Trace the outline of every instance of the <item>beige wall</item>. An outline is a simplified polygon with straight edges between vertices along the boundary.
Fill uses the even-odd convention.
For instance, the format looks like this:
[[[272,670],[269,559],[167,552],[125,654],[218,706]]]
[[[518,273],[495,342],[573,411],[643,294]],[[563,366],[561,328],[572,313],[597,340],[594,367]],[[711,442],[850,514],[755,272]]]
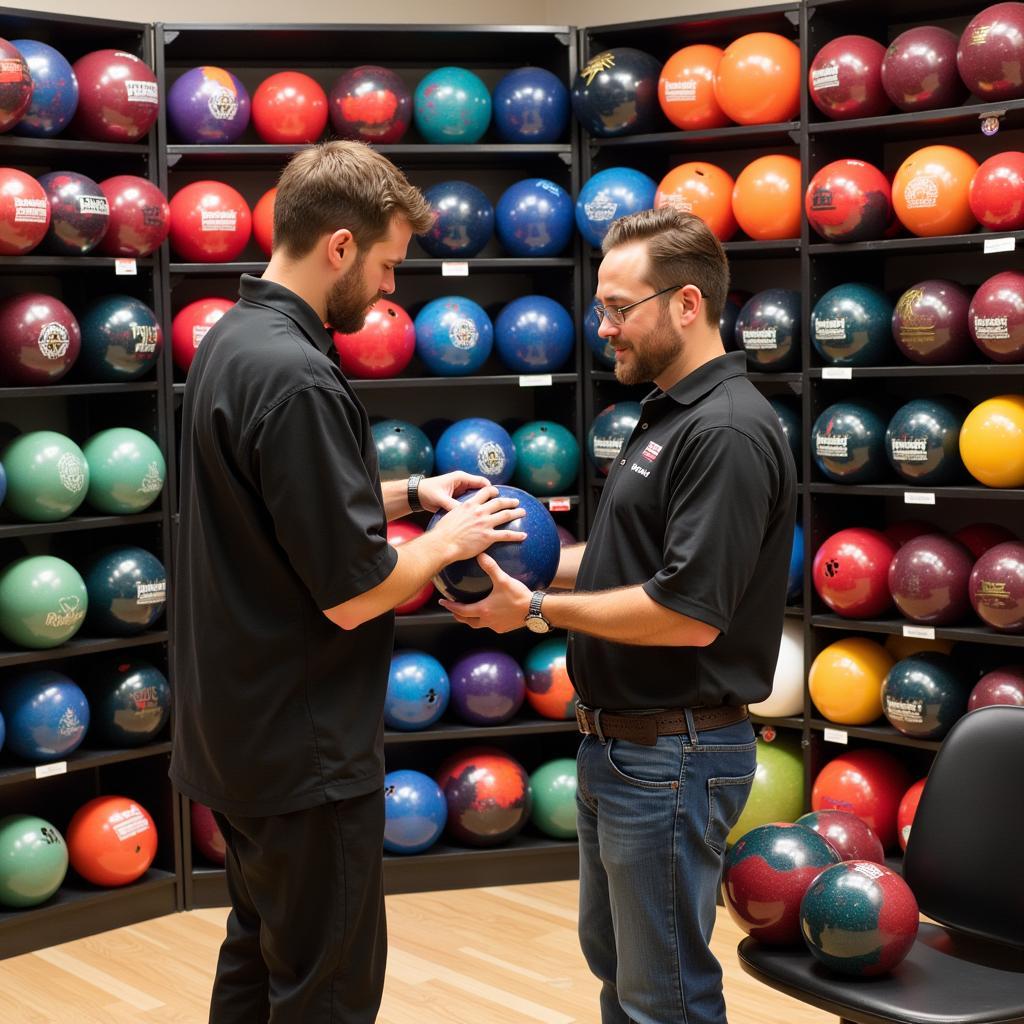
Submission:
[[[547,0],[547,19],[550,23],[567,24],[581,26],[600,25],[678,16],[721,10],[733,10],[764,5],[771,0],[639,0],[626,4],[619,0]]]

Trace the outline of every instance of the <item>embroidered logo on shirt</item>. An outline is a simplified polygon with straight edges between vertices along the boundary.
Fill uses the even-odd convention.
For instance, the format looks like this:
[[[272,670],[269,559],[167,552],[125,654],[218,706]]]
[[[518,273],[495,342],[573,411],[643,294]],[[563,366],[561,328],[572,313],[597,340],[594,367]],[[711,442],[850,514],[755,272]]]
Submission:
[[[662,450],[662,446],[652,441],[648,443],[641,456],[648,461],[653,463],[656,459]]]

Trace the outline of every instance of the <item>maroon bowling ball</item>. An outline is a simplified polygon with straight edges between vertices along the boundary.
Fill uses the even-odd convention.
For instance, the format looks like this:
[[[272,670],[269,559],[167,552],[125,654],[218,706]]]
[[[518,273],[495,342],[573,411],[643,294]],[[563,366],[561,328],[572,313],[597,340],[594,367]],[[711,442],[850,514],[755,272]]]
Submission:
[[[979,617],[988,625],[1001,632],[1019,633],[1024,631],[1024,545],[1016,540],[993,546],[977,560],[970,575],[970,601]]]
[[[73,132],[84,138],[100,141],[123,143],[134,143],[144,137],[156,120],[159,110],[159,87],[154,73],[140,58],[120,50],[106,49],[87,53],[72,65],[79,87],[79,100],[71,128]]]
[[[968,315],[971,298],[967,290],[952,281],[937,279],[929,279],[914,284],[901,295],[895,306],[892,319],[892,330],[894,341],[902,353],[913,362],[924,365],[956,364],[971,358],[974,354],[968,322]]]
[[[78,321],[68,307],[55,297],[40,293],[31,292],[17,295],[0,302],[0,384],[37,386],[55,383],[70,370],[79,354],[81,339]]]
[[[881,79],[884,90],[890,100],[902,111],[932,110],[958,105],[967,93],[957,71],[957,37],[947,30],[934,26],[916,26],[900,34],[889,45],[882,63]]]
[[[109,203],[99,185],[91,178],[73,171],[55,171],[43,175],[38,179],[49,199],[51,215],[49,228],[42,244],[42,251],[56,255],[67,256],[86,255],[98,244],[107,230],[109,221]]]
[[[951,534],[952,538],[967,547],[975,559],[980,558],[988,550],[998,544],[1018,539],[1013,532],[1001,525],[989,523],[974,523],[961,528]]]
[[[884,852],[881,842],[870,826],[855,814],[841,810],[827,809],[807,813],[797,819],[796,823],[810,828],[826,839],[837,851],[843,860],[866,860],[878,863],[884,863]]]
[[[961,35],[957,51],[957,64],[961,78],[971,92],[982,100],[1008,100],[1024,96],[1024,4],[1017,2],[1002,2],[984,9],[971,20]]]
[[[191,801],[190,810],[191,834],[194,849],[212,863],[223,866],[226,858],[226,844],[222,833],[210,809],[203,805]]]
[[[902,614],[911,621],[935,625],[949,625],[961,621],[968,613],[971,602],[968,589],[972,566],[972,555],[963,545],[940,534],[929,534],[909,541],[898,550],[889,566],[888,583],[892,597]]]
[[[170,226],[170,208],[167,199],[157,186],[146,179],[132,175],[119,175],[100,181],[99,186],[109,203],[109,219],[108,230],[99,243],[97,252],[114,257],[146,257],[160,246],[168,234]]]
[[[809,94],[816,107],[829,118],[839,120],[877,116],[889,111],[890,103],[882,87],[881,69],[886,50],[879,42],[862,35],[843,35],[825,44],[812,61],[809,72]]]
[[[920,536],[934,532],[934,526],[921,520],[912,519],[895,522],[885,526],[882,531],[897,548],[901,547],[910,540]]]
[[[970,304],[968,320],[971,339],[988,358],[1000,363],[1015,363],[1024,361],[1024,274],[1013,271],[1005,271],[990,277],[977,290]]]
[[[982,162],[972,179],[969,190],[969,205],[975,217],[984,228],[995,231],[1017,230],[1024,227],[1024,153],[1012,151],[995,154]]]
[[[971,691],[968,704],[969,711],[982,707],[997,705],[1024,706],[1024,665],[1008,665],[989,672],[980,679]]]
[[[9,167],[0,167],[0,256],[24,255],[38,246],[45,236],[50,222],[50,207],[46,192],[36,179],[20,170]]]
[[[33,93],[33,82],[28,65],[21,53],[10,41],[0,38],[0,133],[8,131],[18,123],[29,109]]]

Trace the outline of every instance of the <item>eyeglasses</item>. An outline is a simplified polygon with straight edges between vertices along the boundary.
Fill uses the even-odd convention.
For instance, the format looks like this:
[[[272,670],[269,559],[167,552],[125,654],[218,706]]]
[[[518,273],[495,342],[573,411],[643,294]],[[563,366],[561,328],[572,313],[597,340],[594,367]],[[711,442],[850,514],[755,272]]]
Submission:
[[[624,326],[626,319],[626,314],[637,306],[671,291],[684,287],[681,283],[667,287],[635,302],[622,307],[606,307],[599,303],[594,303],[594,310],[599,319],[599,323],[606,318],[615,326]]]

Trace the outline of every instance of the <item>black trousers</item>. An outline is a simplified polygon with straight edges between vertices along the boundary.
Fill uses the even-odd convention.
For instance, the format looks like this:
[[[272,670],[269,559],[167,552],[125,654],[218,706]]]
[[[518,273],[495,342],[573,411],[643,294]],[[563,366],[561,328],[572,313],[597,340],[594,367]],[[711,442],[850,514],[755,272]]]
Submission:
[[[250,818],[214,813],[226,841],[226,872],[232,907],[219,957],[210,1008],[210,1024],[370,1024],[376,1019],[383,988],[387,947],[382,873],[383,791],[281,816]]]

